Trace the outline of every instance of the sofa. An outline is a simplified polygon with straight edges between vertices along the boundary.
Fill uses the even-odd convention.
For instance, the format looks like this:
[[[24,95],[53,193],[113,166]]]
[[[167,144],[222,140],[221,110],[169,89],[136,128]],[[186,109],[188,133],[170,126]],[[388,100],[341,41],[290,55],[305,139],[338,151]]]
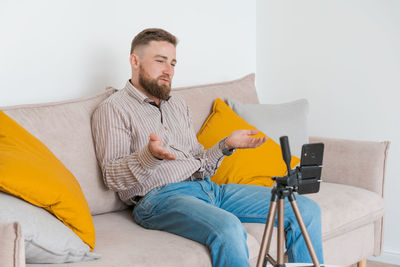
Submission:
[[[91,266],[102,267],[141,266],[161,266],[165,267],[188,266],[211,266],[210,255],[206,247],[193,241],[169,233],[153,230],[146,230],[134,222],[131,215],[133,209],[120,201],[116,193],[107,189],[104,185],[101,172],[96,159],[91,130],[91,114],[99,103],[116,91],[112,87],[93,96],[54,103],[22,105],[0,108],[5,113],[16,121],[47,146],[76,178],[88,203],[96,232],[96,245],[93,251],[101,255],[101,259],[74,263],[54,264],[53,267],[72,267]],[[311,136],[309,142],[323,142],[325,146],[324,162],[321,187],[318,193],[306,195],[320,205],[322,213],[322,234],[325,263],[346,266],[357,263],[364,264],[367,257],[380,255],[383,243],[384,191],[385,166],[389,142],[375,142],[346,140]],[[211,111],[214,100],[218,97],[224,100],[231,96],[245,103],[259,103],[255,86],[255,75],[251,74],[233,81],[172,89],[172,94],[182,96],[191,108],[195,130],[198,131]],[[0,222],[0,250],[1,266],[25,266],[23,230],[18,222]],[[256,264],[265,224],[243,223],[248,235],[247,240],[252,267]],[[276,255],[276,229],[274,229],[271,248],[272,255]],[[25,264],[31,267],[44,265],[40,264]]]

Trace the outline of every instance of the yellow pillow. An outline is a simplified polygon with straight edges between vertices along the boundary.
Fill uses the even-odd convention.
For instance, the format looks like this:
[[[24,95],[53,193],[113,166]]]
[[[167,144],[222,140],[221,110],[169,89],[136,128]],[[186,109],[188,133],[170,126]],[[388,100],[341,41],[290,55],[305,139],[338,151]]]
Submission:
[[[215,175],[211,179],[214,183],[222,184],[233,183],[258,185],[271,187],[274,183],[271,177],[278,176],[282,176],[286,174],[287,170],[286,166],[282,158],[282,153],[279,144],[269,138],[264,144],[257,148],[251,149],[238,149],[233,155],[225,157],[222,162]],[[208,118],[197,135],[198,141],[207,149],[213,146],[223,138],[229,136],[233,131],[243,129],[257,129],[250,125],[240,117],[221,99],[217,98],[215,101],[212,114]],[[292,168],[300,162],[299,158],[292,156],[291,165]],[[261,137],[266,135],[260,131],[255,137]]]
[[[95,233],[92,219],[87,202],[76,179],[45,145],[8,116],[4,112],[0,111],[0,190],[21,198],[52,213],[74,232],[93,250],[95,243]]]

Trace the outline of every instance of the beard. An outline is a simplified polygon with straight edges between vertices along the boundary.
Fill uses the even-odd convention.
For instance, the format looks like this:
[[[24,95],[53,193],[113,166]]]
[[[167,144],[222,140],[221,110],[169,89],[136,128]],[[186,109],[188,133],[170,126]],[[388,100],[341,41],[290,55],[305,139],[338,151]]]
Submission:
[[[139,70],[139,85],[150,94],[155,97],[161,100],[168,100],[170,96],[171,87],[171,83],[159,85],[158,83],[159,79],[163,78],[166,79],[170,80],[169,76],[163,75],[162,75],[155,79],[152,79],[146,71],[140,65]]]

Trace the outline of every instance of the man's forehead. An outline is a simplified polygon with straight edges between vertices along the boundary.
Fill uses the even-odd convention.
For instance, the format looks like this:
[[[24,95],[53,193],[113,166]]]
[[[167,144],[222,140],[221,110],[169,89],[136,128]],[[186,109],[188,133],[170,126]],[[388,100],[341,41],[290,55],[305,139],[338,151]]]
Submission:
[[[176,47],[172,44],[168,42],[164,41],[150,41],[147,45],[143,45],[139,46],[135,49],[135,53],[136,53],[140,55],[148,55],[152,57],[159,55],[160,56],[171,57],[175,58],[176,51]]]

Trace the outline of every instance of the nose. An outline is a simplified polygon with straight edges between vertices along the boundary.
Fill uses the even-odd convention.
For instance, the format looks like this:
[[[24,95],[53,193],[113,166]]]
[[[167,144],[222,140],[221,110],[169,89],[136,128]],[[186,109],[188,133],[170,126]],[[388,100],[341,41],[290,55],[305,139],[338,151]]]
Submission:
[[[174,74],[174,67],[169,64],[166,64],[165,68],[164,69],[163,74],[168,75],[171,80]]]

